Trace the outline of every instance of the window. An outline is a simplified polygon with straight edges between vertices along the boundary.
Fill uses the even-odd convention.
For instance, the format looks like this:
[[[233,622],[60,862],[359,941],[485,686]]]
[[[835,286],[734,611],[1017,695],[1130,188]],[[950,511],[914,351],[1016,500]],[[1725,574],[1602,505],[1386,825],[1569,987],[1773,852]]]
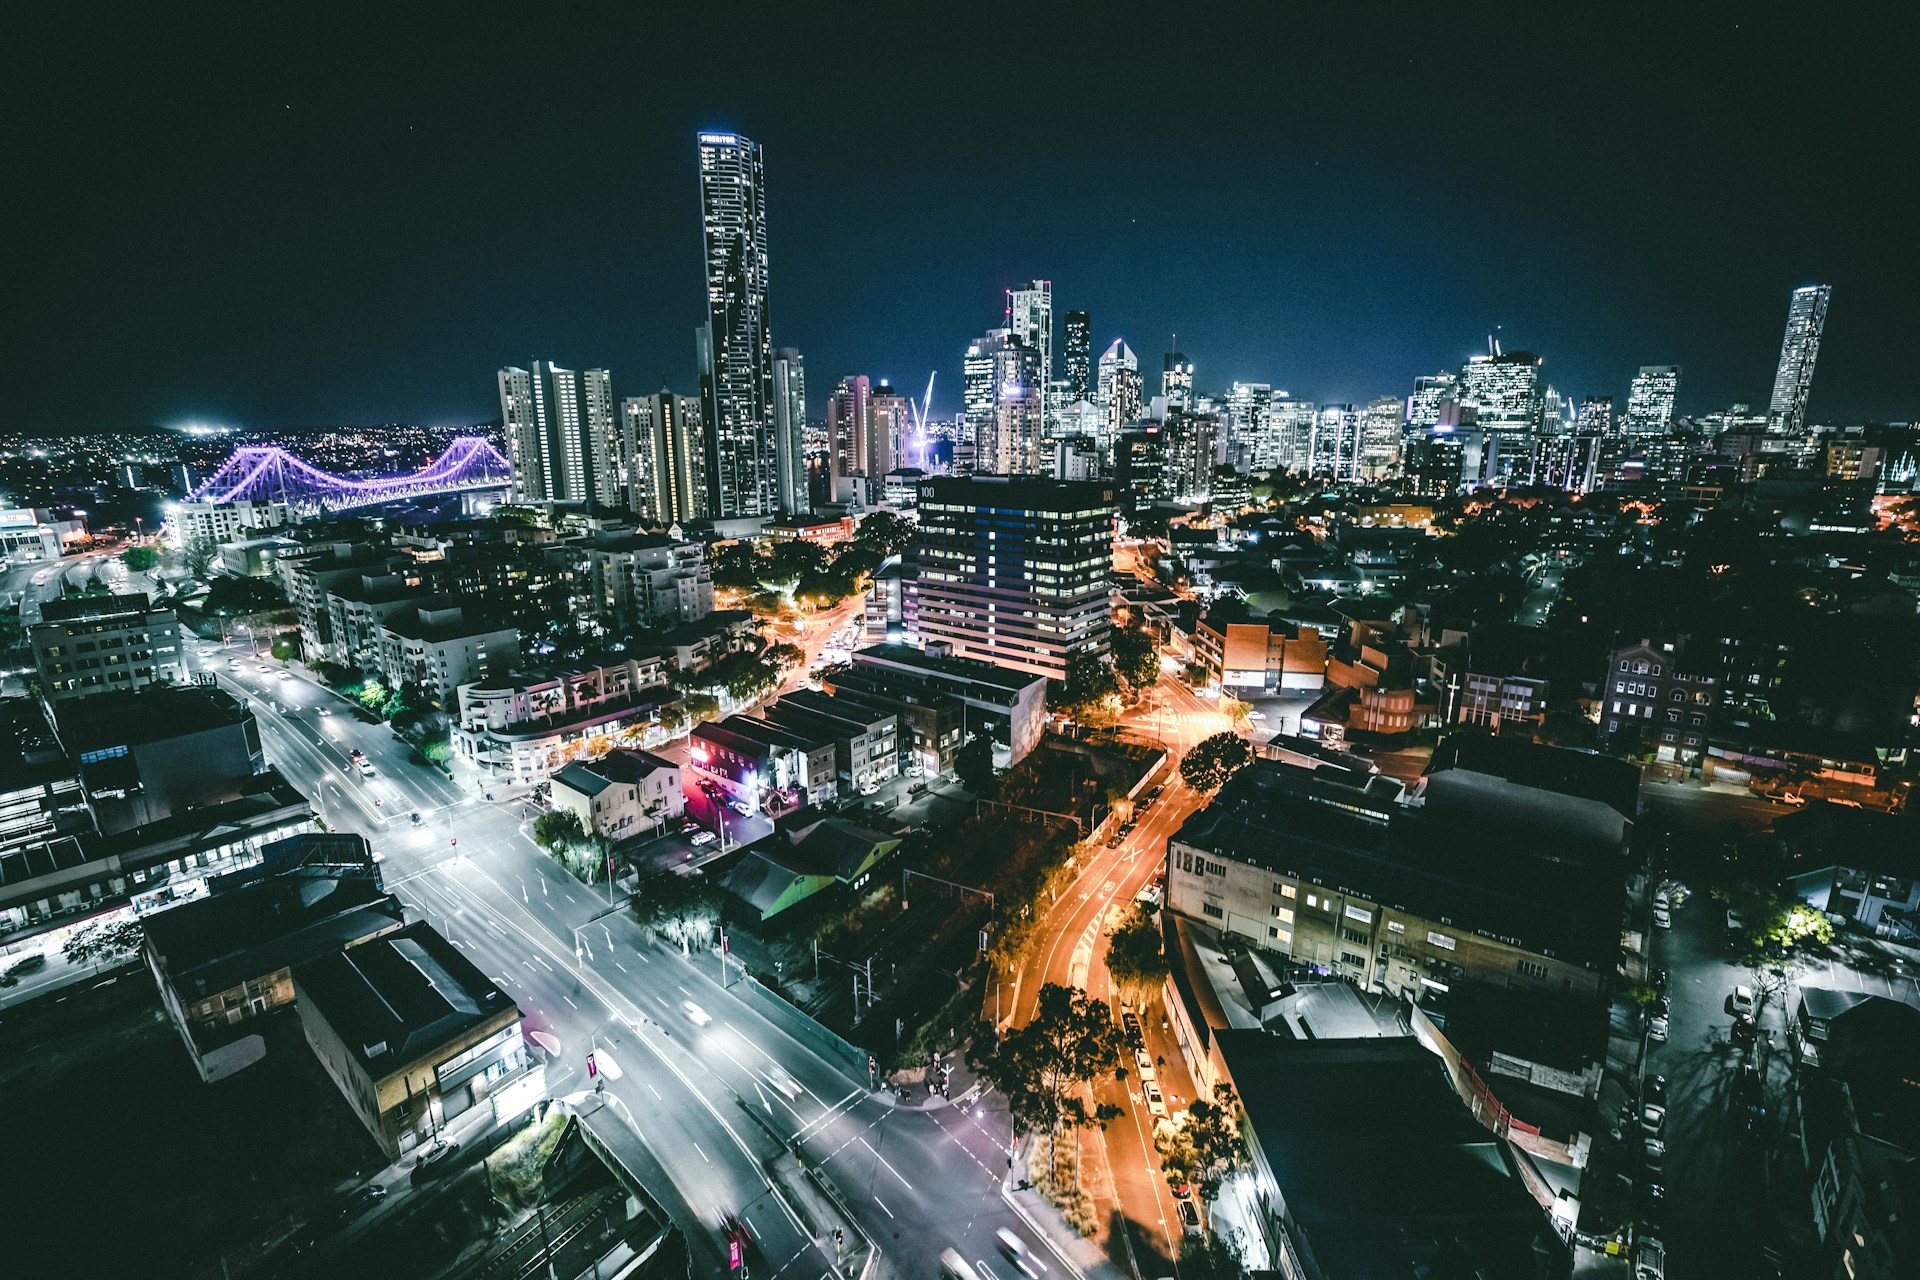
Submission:
[[[1307,904],[1311,909],[1319,905],[1316,894],[1309,893],[1307,896]]]
[[[1292,899],[1297,898],[1297,890],[1295,886],[1288,884],[1283,884],[1279,887],[1279,891],[1282,897]]]
[[[1267,931],[1270,939],[1277,938],[1280,932],[1278,928],[1271,926],[1270,925]]]
[[[1455,950],[1457,942],[1452,937],[1430,930],[1427,934],[1428,943],[1450,951]]]
[[[1343,911],[1347,918],[1369,924],[1373,918],[1372,911],[1351,905],[1347,905]]]
[[[1368,935],[1361,931],[1343,927],[1340,932],[1343,940],[1351,943],[1364,944],[1368,941]]]
[[[1283,945],[1290,946],[1292,934],[1290,930],[1274,928],[1269,926],[1269,936]]]
[[[1341,961],[1352,967],[1363,970],[1368,966],[1365,957],[1346,951],[1341,951]]]
[[[1224,919],[1224,910],[1220,905],[1210,902],[1202,903],[1203,914],[1213,919]]]
[[[1549,972],[1546,966],[1525,959],[1517,960],[1517,970],[1523,976],[1543,979],[1548,977]]]
[[[1294,923],[1295,917],[1292,909],[1276,905],[1271,908],[1272,917],[1289,924]]]

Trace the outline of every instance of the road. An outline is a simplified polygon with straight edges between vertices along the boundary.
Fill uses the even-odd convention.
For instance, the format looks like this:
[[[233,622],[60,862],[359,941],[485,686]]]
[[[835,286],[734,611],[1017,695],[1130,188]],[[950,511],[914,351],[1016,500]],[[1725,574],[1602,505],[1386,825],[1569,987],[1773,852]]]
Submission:
[[[815,1052],[797,1033],[800,1015],[753,991],[738,975],[723,989],[715,953],[682,956],[647,939],[622,909],[609,910],[605,890],[585,887],[539,851],[522,832],[522,801],[499,793],[492,802],[463,791],[435,771],[415,763],[384,726],[364,722],[332,694],[257,659],[202,645],[195,661],[254,704],[268,759],[317,804],[330,825],[370,836],[389,884],[416,917],[427,918],[516,999],[530,1029],[559,1042],[546,1082],[555,1097],[584,1091],[586,1053],[611,1054],[622,1075],[605,1088],[689,1205],[708,1220],[682,1223],[707,1273],[725,1273],[717,1215],[730,1210],[749,1223],[765,1260],[759,1275],[819,1275],[832,1262],[832,1243],[810,1238],[770,1185],[766,1165],[793,1143],[832,1179],[862,1230],[883,1249],[882,1274],[931,1276],[948,1246],[982,1262],[994,1257],[993,1232],[1000,1227],[1031,1235],[999,1194],[1007,1160],[1005,1111],[979,1102],[931,1111],[903,1110]],[[357,746],[375,765],[370,779],[349,768],[347,752]]]
[[[1164,870],[1167,841],[1207,798],[1185,786],[1173,765],[1198,739],[1229,729],[1228,717],[1165,671],[1148,706],[1128,727],[1133,736],[1165,747],[1170,765],[1159,778],[1164,793],[1115,849],[1099,844],[1071,883],[1042,914],[1035,944],[1029,949],[1008,993],[1009,1021],[1022,1022],[1033,1015],[1041,985],[1049,983],[1076,986],[1110,1005],[1117,1021],[1123,1009],[1106,969],[1107,930],[1128,910],[1147,883]],[[1095,1204],[1097,1221],[1106,1224],[1117,1207],[1123,1214],[1128,1234],[1117,1255],[1130,1256],[1142,1276],[1176,1274],[1180,1231],[1175,1204],[1162,1174],[1152,1139],[1154,1121],[1139,1090],[1137,1074],[1130,1068],[1127,1082],[1105,1084],[1094,1091],[1097,1100],[1122,1107],[1122,1118],[1083,1140],[1083,1182]],[[1149,1054],[1166,1062],[1156,1070],[1170,1110],[1192,1099],[1193,1086],[1153,1000],[1142,1009]],[[1109,1256],[1117,1256],[1103,1229],[1100,1238]]]

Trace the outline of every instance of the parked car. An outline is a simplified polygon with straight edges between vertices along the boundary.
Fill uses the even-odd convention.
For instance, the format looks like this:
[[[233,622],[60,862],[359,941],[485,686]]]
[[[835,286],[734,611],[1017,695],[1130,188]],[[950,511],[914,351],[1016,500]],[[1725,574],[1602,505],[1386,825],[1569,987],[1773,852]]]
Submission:
[[[1649,982],[1655,991],[1664,995],[1667,991],[1669,980],[1668,970],[1662,968],[1655,968],[1650,971]]]
[[[1661,1104],[1647,1103],[1642,1106],[1640,1117],[1641,1125],[1644,1132],[1649,1135],[1660,1136],[1663,1130],[1666,1108]]]
[[[410,1174],[410,1181],[416,1185],[438,1178],[450,1170],[452,1160],[460,1151],[459,1143],[442,1142],[430,1148],[417,1158]]]
[[[1751,1046],[1756,1039],[1757,1029],[1754,1019],[1746,1015],[1740,1015],[1735,1018],[1731,1032],[1732,1043],[1743,1046]]]
[[[697,848],[714,842],[717,838],[713,832],[701,830],[690,837],[689,843]]]
[[[1155,1073],[1155,1065],[1151,1055],[1143,1048],[1135,1049],[1134,1058],[1140,1077],[1144,1081],[1150,1081],[1154,1079]]]
[[[1144,1091],[1148,1110],[1153,1115],[1160,1118],[1166,1118],[1168,1113],[1163,1096],[1157,1084],[1148,1080],[1144,1085]]]
[[[1650,1172],[1657,1173],[1661,1172],[1665,1149],[1664,1139],[1648,1135],[1644,1140],[1644,1162],[1646,1167]]]
[[[1736,1085],[1736,1095],[1741,1103],[1748,1106],[1757,1106],[1763,1101],[1764,1083],[1758,1068],[1750,1062],[1741,1066]]]
[[[1644,1077],[1642,1084],[1642,1094],[1644,1101],[1663,1104],[1666,1100],[1667,1084],[1666,1078],[1662,1075],[1655,1074]]]
[[[1185,1235],[1200,1236],[1204,1233],[1199,1214],[1191,1199],[1182,1199],[1177,1202],[1179,1215]]]
[[[1667,907],[1656,904],[1652,913],[1652,921],[1656,928],[1666,929],[1671,927],[1671,916]]]
[[[1669,1020],[1666,1014],[1656,1014],[1649,1020],[1647,1033],[1650,1040],[1657,1042],[1667,1042],[1669,1034]]]
[[[1744,985],[1735,985],[1730,999],[1732,1012],[1737,1015],[1753,1015],[1756,1005],[1756,997],[1752,988]]]
[[[385,1199],[388,1193],[385,1187],[370,1184],[354,1194],[343,1206],[337,1215],[336,1220],[339,1225],[344,1226],[366,1213]]]

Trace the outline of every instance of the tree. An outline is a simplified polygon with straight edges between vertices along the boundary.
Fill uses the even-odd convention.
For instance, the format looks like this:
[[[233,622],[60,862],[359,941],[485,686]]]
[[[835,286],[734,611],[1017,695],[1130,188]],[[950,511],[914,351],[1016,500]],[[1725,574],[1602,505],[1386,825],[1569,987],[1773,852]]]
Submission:
[[[1111,638],[1114,667],[1118,675],[1129,685],[1137,689],[1150,685],[1157,680],[1160,670],[1158,646],[1153,637],[1137,627],[1113,631]]]
[[[138,545],[126,549],[119,557],[129,570],[136,572],[145,572],[157,567],[161,554],[151,545]]]
[[[1122,1113],[1109,1103],[1090,1108],[1082,1089],[1098,1078],[1122,1078],[1122,1034],[1107,1005],[1072,987],[1049,983],[1039,990],[1035,1016],[1023,1026],[1007,1030],[994,1042],[991,1028],[983,1027],[975,1037],[967,1059],[981,1077],[1005,1096],[1014,1122],[1026,1131],[1045,1131],[1056,1136],[1063,1130],[1102,1125]]]
[[[1111,932],[1107,966],[1114,985],[1138,1003],[1162,987],[1170,973],[1170,963],[1164,951],[1161,931],[1151,912],[1143,905],[1138,905]]]
[[[805,651],[798,646],[787,643],[777,643],[772,645],[764,652],[763,657],[783,669],[791,669],[798,666],[805,661]]]
[[[1209,792],[1219,787],[1234,773],[1252,761],[1254,754],[1252,746],[1233,732],[1222,732],[1200,741],[1182,757],[1179,767],[1183,780],[1196,791]]]
[[[652,936],[665,938],[681,945],[684,955],[688,955],[693,944],[705,946],[720,918],[718,895],[702,876],[667,872],[649,880],[638,888],[633,896],[633,905],[639,925]]]
[[[717,699],[708,694],[700,692],[690,692],[681,700],[685,716],[694,723],[709,721],[717,717],[720,711],[720,705]]]
[[[1162,1167],[1170,1186],[1193,1185],[1205,1199],[1214,1200],[1226,1178],[1248,1163],[1248,1151],[1239,1126],[1239,1104],[1231,1084],[1215,1084],[1211,1099],[1198,1099],[1193,1102],[1169,1139],[1164,1150]]]
[[[1083,722],[1108,725],[1118,718],[1120,685],[1112,667],[1104,661],[1083,659],[1070,664],[1065,681],[1049,683],[1048,702],[1052,708]]]
[[[975,734],[956,752],[954,763],[955,771],[965,789],[977,795],[981,794],[992,784],[994,777],[992,742],[985,734]]]
[[[586,833],[579,816],[574,811],[555,809],[541,814],[532,823],[532,835],[536,843],[551,853],[584,840]]]
[[[854,543],[872,551],[882,558],[899,554],[913,541],[915,526],[897,513],[878,509],[862,517]]]
[[[121,920],[103,920],[90,923],[72,932],[62,944],[62,953],[69,964],[79,967],[121,963],[131,958],[141,947],[144,937],[143,927],[137,919],[129,917]]]
[[[764,566],[756,544],[744,541],[736,541],[712,547],[708,557],[715,586],[753,591],[762,581]]]

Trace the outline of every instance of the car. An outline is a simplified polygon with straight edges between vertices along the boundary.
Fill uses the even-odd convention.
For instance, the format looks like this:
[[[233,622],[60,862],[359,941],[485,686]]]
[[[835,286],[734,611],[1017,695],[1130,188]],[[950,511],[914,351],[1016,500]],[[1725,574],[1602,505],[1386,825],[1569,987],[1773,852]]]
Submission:
[[[1790,806],[1803,806],[1806,802],[1804,796],[1797,793],[1779,793],[1769,797],[1776,802]]]
[[[1664,1104],[1666,1100],[1667,1086],[1666,1078],[1662,1075],[1655,1074],[1644,1077],[1642,1081],[1642,1096],[1645,1101]]]
[[[359,772],[364,777],[371,777],[375,775],[376,771],[372,761],[361,755],[355,762]]]
[[[364,752],[358,748],[351,748],[348,753],[349,758],[356,761],[364,757]]]
[[[1740,1015],[1735,1018],[1731,1031],[1732,1042],[1744,1046],[1751,1046],[1756,1039],[1757,1029],[1753,1018],[1746,1015]]]
[[[1167,1117],[1168,1113],[1163,1096],[1157,1084],[1152,1081],[1146,1081],[1143,1085],[1147,1108],[1152,1115],[1162,1118]]]
[[[1730,998],[1731,1011],[1737,1015],[1753,1015],[1756,1005],[1756,998],[1753,989],[1744,985],[1736,985]]]
[[[1037,1277],[1046,1273],[1047,1267],[1018,1236],[1006,1228],[996,1229],[995,1236],[1002,1254],[1020,1273],[1029,1277]]]
[[[802,1091],[802,1086],[783,1068],[776,1064],[768,1066],[767,1079],[772,1086],[789,1099],[797,1098]]]
[[[1189,1199],[1192,1194],[1192,1184],[1188,1182],[1183,1182],[1171,1188],[1172,1195],[1179,1200]]]
[[[1652,900],[1652,906],[1656,912],[1672,909],[1672,901],[1668,893],[1663,890],[1656,893]]]
[[[739,801],[734,801],[729,804],[730,808],[740,816],[751,816],[752,810],[745,802]]]
[[[1655,968],[1650,971],[1649,978],[1649,983],[1656,992],[1665,995],[1669,982],[1669,975],[1667,970],[1663,968]]]
[[[1646,1167],[1650,1170],[1656,1172],[1660,1170],[1666,1148],[1663,1139],[1648,1135],[1644,1140],[1644,1154]]]
[[[689,843],[697,848],[714,842],[717,838],[713,832],[701,830],[690,837]]]
[[[362,1216],[386,1198],[388,1193],[385,1187],[377,1185],[368,1185],[357,1192],[345,1203],[336,1216],[337,1224],[343,1226]]]
[[[1164,784],[1155,784],[1146,794],[1147,800],[1152,801],[1157,800],[1164,792]]]
[[[1105,847],[1109,849],[1117,849],[1123,842],[1123,837],[1119,835],[1114,835],[1105,842]]]
[[[940,1273],[943,1280],[979,1280],[979,1275],[975,1270],[956,1250],[948,1248],[940,1256]]]
[[[1190,1198],[1177,1201],[1179,1214],[1184,1234],[1197,1237],[1203,1235],[1203,1229],[1198,1212]]]
[[[1640,1122],[1644,1133],[1653,1136],[1660,1136],[1663,1130],[1666,1111],[1664,1104],[1646,1103],[1641,1107]]]
[[[1669,910],[1663,906],[1655,905],[1652,914],[1652,921],[1656,928],[1666,929],[1671,927],[1671,916]]]
[[[708,1025],[712,1021],[712,1017],[701,1006],[690,1000],[681,1002],[681,1009],[691,1021],[700,1026]]]
[[[416,1159],[410,1174],[410,1181],[416,1185],[438,1178],[450,1170],[452,1160],[461,1150],[459,1143],[441,1141],[430,1147]]]
[[[1150,1081],[1154,1079],[1155,1073],[1155,1064],[1150,1054],[1143,1047],[1134,1051],[1135,1063],[1142,1081]]]
[[[25,955],[5,967],[4,972],[6,976],[11,977],[18,974],[31,972],[44,968],[47,962],[46,954],[37,952]]]
[[[678,829],[681,834],[691,834],[701,830],[700,824],[696,820],[689,819],[680,823]]]
[[[1736,910],[1729,909],[1726,914],[1726,928],[1731,933],[1744,931],[1745,927],[1744,917]]]
[[[1650,1015],[1665,1016],[1670,1013],[1669,1003],[1664,996],[1657,996],[1647,1005]]]
[[[1247,712],[1247,718],[1251,721],[1263,721],[1267,718],[1264,712],[1256,710]]]
[[[1666,1042],[1669,1035],[1670,1026],[1668,1017],[1664,1015],[1655,1015],[1649,1020],[1647,1032],[1649,1039],[1656,1042]]]
[[[1665,1251],[1661,1240],[1651,1236],[1642,1236],[1637,1244],[1634,1267],[1634,1280],[1665,1280]]]
[[[317,709],[317,714],[321,716],[329,717],[333,714],[329,707],[322,706]]]

